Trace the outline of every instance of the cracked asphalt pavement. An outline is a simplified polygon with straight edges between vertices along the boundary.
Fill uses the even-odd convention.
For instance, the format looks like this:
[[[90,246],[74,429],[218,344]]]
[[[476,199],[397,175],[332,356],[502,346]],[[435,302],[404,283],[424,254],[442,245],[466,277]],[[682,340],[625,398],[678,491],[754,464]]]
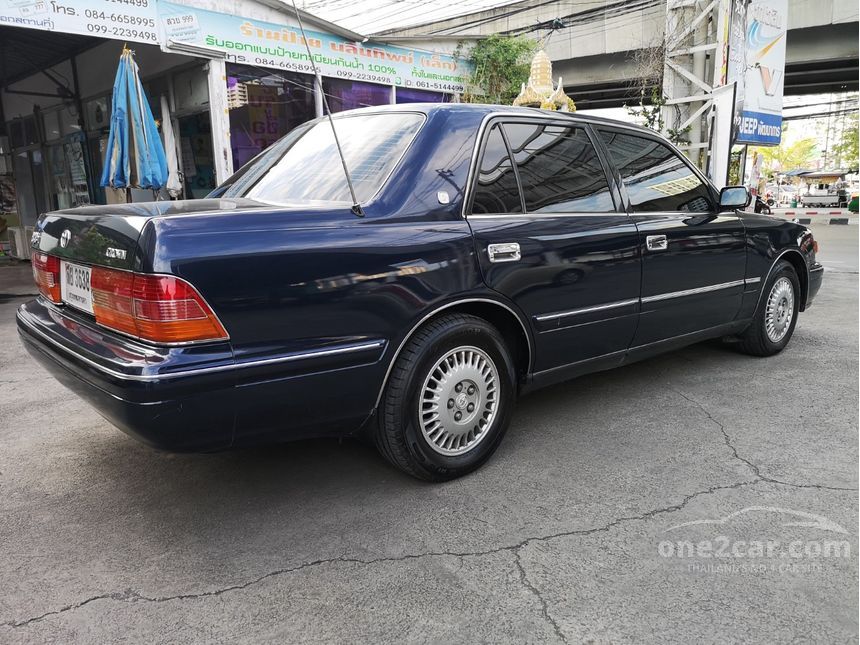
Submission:
[[[749,358],[720,343],[705,343],[631,366],[578,379],[522,398],[508,435],[492,461],[475,474],[440,486],[415,481],[387,466],[370,448],[355,442],[317,441],[212,455],[174,455],[153,451],[114,429],[27,357],[14,330],[14,310],[32,289],[28,265],[0,269],[0,643],[335,642],[515,642],[858,642],[858,315],[857,226],[815,228],[827,274],[815,307],[801,316],[793,340],[783,353],[770,359]]]

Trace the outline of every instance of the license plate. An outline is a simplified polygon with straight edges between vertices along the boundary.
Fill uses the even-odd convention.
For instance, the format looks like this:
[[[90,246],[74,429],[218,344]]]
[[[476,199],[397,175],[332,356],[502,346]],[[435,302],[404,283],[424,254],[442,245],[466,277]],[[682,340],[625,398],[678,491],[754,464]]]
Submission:
[[[62,261],[61,266],[61,298],[65,303],[93,314],[91,283],[91,267],[84,266]]]

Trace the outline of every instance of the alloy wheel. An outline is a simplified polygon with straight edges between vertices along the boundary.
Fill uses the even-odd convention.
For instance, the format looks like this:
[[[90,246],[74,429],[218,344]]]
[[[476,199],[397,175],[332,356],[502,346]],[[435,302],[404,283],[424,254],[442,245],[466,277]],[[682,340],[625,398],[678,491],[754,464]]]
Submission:
[[[487,353],[476,347],[467,346],[456,348],[446,353],[431,369],[420,391],[419,412],[419,426],[423,436],[434,451],[445,456],[461,455],[471,450],[487,436],[497,414],[499,402],[499,382],[495,364]]]
[[[794,288],[792,282],[786,277],[780,277],[773,285],[768,296],[765,313],[765,327],[768,338],[774,343],[780,342],[788,332],[794,315]]]

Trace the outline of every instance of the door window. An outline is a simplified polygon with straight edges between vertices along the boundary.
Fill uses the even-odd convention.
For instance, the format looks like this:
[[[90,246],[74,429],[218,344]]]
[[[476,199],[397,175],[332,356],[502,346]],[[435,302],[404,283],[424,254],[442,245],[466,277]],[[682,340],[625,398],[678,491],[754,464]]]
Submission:
[[[476,183],[471,211],[475,214],[490,214],[522,213],[522,208],[519,189],[507,146],[501,133],[499,126],[495,125],[491,130],[486,142]]]
[[[522,188],[526,211],[530,213],[589,212],[603,213],[615,210],[605,173],[594,148],[587,134],[582,128],[553,125],[529,124],[511,124],[503,125],[516,164]]]
[[[609,150],[610,155],[622,176],[633,212],[715,212],[715,206],[709,189],[678,154],[667,145],[654,139],[610,131],[599,131]]]

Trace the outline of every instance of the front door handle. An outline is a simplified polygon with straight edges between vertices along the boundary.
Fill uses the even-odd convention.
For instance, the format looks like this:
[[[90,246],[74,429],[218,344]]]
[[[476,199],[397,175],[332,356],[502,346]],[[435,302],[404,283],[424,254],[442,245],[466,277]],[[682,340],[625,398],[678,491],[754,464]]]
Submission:
[[[521,258],[520,244],[516,243],[498,243],[488,245],[487,250],[490,262],[494,263],[519,261]]]
[[[667,250],[668,246],[668,243],[666,235],[650,235],[646,237],[646,247],[648,251],[658,251]]]

